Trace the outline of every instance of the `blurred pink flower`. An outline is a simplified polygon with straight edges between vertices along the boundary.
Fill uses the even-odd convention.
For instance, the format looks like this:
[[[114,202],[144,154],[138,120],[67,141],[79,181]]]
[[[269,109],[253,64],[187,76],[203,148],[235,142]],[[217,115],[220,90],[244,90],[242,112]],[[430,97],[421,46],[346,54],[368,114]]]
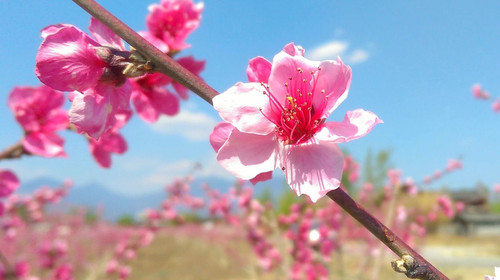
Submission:
[[[488,91],[484,91],[481,86],[480,84],[474,84],[471,89],[473,96],[477,99],[485,99],[485,100],[490,98]]]
[[[495,112],[500,113],[500,98],[498,99],[492,103],[492,110]]]
[[[69,264],[63,264],[55,269],[53,273],[53,279],[56,280],[72,280],[76,279],[73,277],[73,269],[71,265]]]
[[[191,0],[161,0],[159,4],[153,4],[149,6],[149,13],[146,19],[146,24],[149,31],[153,36],[162,40],[169,46],[171,52],[175,52],[190,47],[184,41],[190,33],[198,27],[201,19],[201,13],[203,10],[203,3],[194,4]]]
[[[248,78],[257,77],[261,83],[239,83],[213,99],[214,107],[223,119],[234,126],[227,139],[217,151],[218,162],[237,177],[247,180],[254,178],[259,174],[269,172],[278,167],[284,171],[288,184],[298,195],[307,194],[314,202],[329,191],[339,187],[344,162],[342,153],[336,144],[356,139],[365,135],[377,124],[382,122],[374,113],[360,109],[347,112],[343,122],[325,122],[327,117],[344,101],[347,96],[351,78],[351,69],[340,61],[310,61],[303,56],[303,49],[290,43],[278,54],[274,57],[273,63],[265,63],[261,58],[258,69],[247,69],[247,73],[254,73]],[[219,130],[223,128],[227,134],[229,126],[215,126],[213,134],[218,135],[222,134]],[[263,82],[268,78],[268,83]]]
[[[57,131],[66,129],[68,124],[68,113],[62,107],[64,103],[64,96],[62,92],[56,91],[49,87],[42,85],[38,87],[15,87],[9,95],[7,102],[15,117],[26,133],[23,143],[24,148],[29,152],[33,154],[45,157],[66,157],[63,147],[64,139],[57,134]]]
[[[437,198],[437,202],[440,208],[443,212],[448,218],[452,218],[455,214],[455,211],[453,210],[452,203],[451,199],[447,196],[446,195],[442,195]]]
[[[106,133],[102,134],[100,138],[97,140],[93,138],[89,138],[89,143],[90,151],[96,161],[101,167],[105,168],[109,168],[111,165],[111,154],[114,153],[118,154],[122,154],[126,152],[128,148],[127,143],[124,138],[118,131],[125,125],[129,118],[130,118],[131,114],[116,114],[116,121],[112,129]]]
[[[179,99],[164,87],[170,82],[170,78],[160,73],[153,73],[151,74],[147,74],[136,79],[131,79],[132,91],[131,99],[136,111],[140,118],[149,123],[156,122],[161,114],[172,116],[178,113],[180,108]]]
[[[19,187],[19,181],[16,175],[12,172],[8,170],[1,170],[0,168],[0,198],[9,196],[12,193]]]
[[[463,167],[462,162],[459,160],[453,159],[449,159],[446,167],[446,171],[449,172],[460,169]]]
[[[495,183],[497,184],[494,184],[493,188],[493,192],[498,193],[496,194],[500,194],[500,183]]]

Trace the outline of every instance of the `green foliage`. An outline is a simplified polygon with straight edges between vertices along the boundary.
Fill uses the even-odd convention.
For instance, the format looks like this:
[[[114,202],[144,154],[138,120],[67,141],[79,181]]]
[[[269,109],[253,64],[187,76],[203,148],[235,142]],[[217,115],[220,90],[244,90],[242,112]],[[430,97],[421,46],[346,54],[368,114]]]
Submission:
[[[492,213],[500,213],[500,201],[496,201],[498,202],[492,203],[490,205],[490,209]]]
[[[269,202],[273,203],[273,196],[271,191],[269,187],[265,188],[264,188],[261,194],[255,198],[260,202],[260,203],[264,205],[265,204]]]
[[[100,216],[99,215],[94,209],[88,209],[85,213],[85,223],[88,224],[92,225],[99,221]]]
[[[132,215],[129,215],[125,214],[127,215],[123,215],[117,220],[117,224],[121,226],[131,226],[137,224],[137,223],[135,219]]]
[[[381,150],[374,156],[371,150],[369,150],[366,156],[363,168],[363,176],[364,182],[369,182],[373,184],[375,188],[379,188],[383,186],[386,180],[387,171],[393,166],[390,160],[391,150]]]
[[[285,181],[282,186],[283,190],[281,195],[278,200],[278,206],[276,209],[276,214],[290,214],[290,206],[295,203],[297,203],[303,198],[301,197],[297,197],[297,196],[290,188]]]

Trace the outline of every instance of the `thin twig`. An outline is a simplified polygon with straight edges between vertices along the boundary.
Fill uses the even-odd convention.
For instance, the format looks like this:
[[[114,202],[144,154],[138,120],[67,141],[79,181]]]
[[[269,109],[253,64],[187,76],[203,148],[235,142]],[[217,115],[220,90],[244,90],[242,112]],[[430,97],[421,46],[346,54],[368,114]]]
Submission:
[[[6,149],[0,153],[0,160],[10,159],[19,158],[24,154],[25,155],[29,155],[29,151],[28,153],[24,148],[21,140]]]
[[[418,272],[420,279],[435,280],[450,280],[448,278],[402,240],[393,232],[378,220],[370,214],[360,205],[355,202],[345,191],[340,188],[327,192],[327,196],[334,201],[359,222],[390,249],[400,257],[407,255],[413,257],[417,264]],[[411,271],[405,275],[411,278],[414,271]]]
[[[152,62],[155,69],[164,74],[169,76],[189,89],[198,95],[203,99],[212,105],[212,98],[216,96],[218,92],[204,82],[198,77],[182,66],[169,56],[159,50],[145,39],[93,0],[72,0],[91,15],[99,20],[138,51]]]

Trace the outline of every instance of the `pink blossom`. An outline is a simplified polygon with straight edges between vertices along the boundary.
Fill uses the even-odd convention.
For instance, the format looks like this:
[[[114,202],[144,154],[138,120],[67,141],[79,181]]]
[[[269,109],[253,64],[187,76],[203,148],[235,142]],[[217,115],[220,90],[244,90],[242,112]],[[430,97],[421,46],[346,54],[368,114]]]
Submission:
[[[498,193],[496,194],[500,194],[500,183],[495,183],[497,184],[494,184],[493,188],[493,192]]]
[[[15,117],[26,133],[23,143],[24,148],[30,153],[46,157],[66,157],[63,147],[64,141],[56,132],[67,128],[68,122],[68,113],[62,107],[64,103],[64,95],[60,92],[54,90],[49,87],[43,85],[38,87],[15,87],[11,92],[8,98],[8,105]]]
[[[443,212],[448,218],[452,218],[455,214],[455,213],[452,207],[452,202],[451,200],[448,196],[444,195],[443,195],[438,197],[437,202],[439,206]]]
[[[0,170],[0,198],[9,196],[12,193],[19,187],[19,181],[16,175],[12,172],[8,170]]]
[[[156,122],[161,114],[164,114],[170,116],[176,115],[179,111],[180,106],[179,103],[179,99],[169,91],[163,87],[170,82],[170,78],[160,73],[154,73],[152,74],[147,74],[139,78],[131,80],[132,88],[132,94],[131,96],[132,102],[139,116],[145,121],[151,123]]]
[[[205,66],[205,61],[197,60],[196,60],[191,56],[186,56],[188,57],[184,57],[177,59],[177,62],[182,66],[197,76],[204,70]],[[174,80],[172,80],[172,85],[181,99],[186,100],[188,99],[188,89],[186,88],[182,85]]]
[[[123,43],[120,38],[98,20],[92,18],[89,29],[94,36],[95,40],[76,27],[62,24],[49,26],[42,30],[43,41],[38,51],[35,72],[40,80],[45,84],[57,90],[66,91],[77,90],[70,99],[73,103],[69,112],[70,122],[75,124],[80,132],[85,132],[92,137],[98,139],[101,134],[113,127],[116,113],[130,110],[129,100],[132,87],[126,83],[126,78],[122,71],[129,65]]]
[[[498,99],[492,103],[492,110],[497,113],[500,113],[500,98]]]
[[[489,99],[490,97],[490,93],[484,90],[483,90],[480,84],[475,84],[474,86],[473,84],[471,91],[472,89],[472,95],[477,99]]]
[[[217,152],[218,162],[237,177],[247,180],[253,178],[262,173],[269,172],[278,167],[284,171],[288,184],[298,195],[307,194],[314,202],[329,191],[339,187],[344,162],[342,153],[336,144],[360,138],[365,135],[377,124],[383,122],[371,112],[360,109],[348,112],[342,122],[325,122],[326,118],[344,101],[347,96],[351,78],[351,69],[340,61],[311,61],[303,57],[303,50],[290,43],[278,54],[274,57],[273,63],[266,64],[272,68],[264,73],[269,72],[268,83],[264,83],[266,75],[254,75],[261,78],[261,83],[239,83],[213,99],[214,107],[223,119],[234,126],[227,139]],[[221,126],[216,126],[213,133],[219,136]],[[255,69],[255,73],[263,70]]]
[[[456,170],[461,169],[462,167],[462,162],[458,160],[454,159],[449,159],[446,167],[446,171],[450,172]]]
[[[161,0],[159,4],[153,4],[149,6],[149,13],[146,19],[146,24],[149,31],[152,35],[164,41],[169,47],[171,51],[175,52],[183,49],[189,47],[184,41],[191,32],[196,29],[199,25],[203,8],[203,3],[194,4],[191,0]]]
[[[71,265],[69,264],[63,264],[55,269],[53,275],[54,280],[73,280],[76,278],[73,278],[73,269]]]
[[[105,168],[109,168],[111,165],[111,154],[114,153],[118,154],[122,154],[126,152],[128,148],[127,144],[123,136],[119,133],[119,129],[123,127],[131,116],[129,112],[129,114],[116,114],[116,121],[113,128],[106,133],[102,134],[98,140],[89,137],[89,143],[90,151],[96,161],[101,167]]]
[[[484,91],[481,86],[480,84],[474,84],[471,89],[473,96],[477,99],[485,99],[485,100],[490,98],[488,91]]]

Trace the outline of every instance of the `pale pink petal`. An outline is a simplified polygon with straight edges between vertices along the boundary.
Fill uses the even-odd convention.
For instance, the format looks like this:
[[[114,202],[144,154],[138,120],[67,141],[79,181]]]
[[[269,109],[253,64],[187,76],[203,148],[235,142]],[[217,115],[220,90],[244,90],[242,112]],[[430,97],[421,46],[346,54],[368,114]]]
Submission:
[[[321,69],[318,73],[313,104],[315,110],[322,112],[322,118],[326,118],[347,98],[351,80],[352,72],[350,67],[345,65],[338,57],[337,61],[322,61],[320,64]],[[327,99],[325,102],[325,96]]]
[[[16,190],[19,186],[19,181],[16,175],[12,172],[8,170],[0,170],[0,197],[4,197],[8,196]]]
[[[41,30],[41,37],[44,39],[48,36],[53,34],[60,30],[61,28],[72,27],[74,26],[67,24],[55,24],[46,27]]]
[[[249,180],[253,185],[255,185],[259,182],[267,181],[268,180],[272,179],[272,177],[273,171],[267,171],[269,172],[264,172],[259,174],[253,178]]]
[[[53,133],[47,134],[39,132],[34,132],[28,134],[23,141],[23,145],[26,150],[32,154],[41,156],[49,158],[52,157],[66,157],[67,155],[64,151],[63,144],[64,146],[64,139],[58,135]]]
[[[265,89],[260,84],[254,83],[237,83],[236,85],[230,88],[222,94],[215,96],[213,99],[214,108],[218,111],[223,120],[229,122],[242,132],[266,135],[274,131],[275,125],[265,117],[259,109],[269,106],[269,98],[261,92]]]
[[[308,90],[312,90],[312,85],[313,79],[311,73],[312,71],[317,72],[318,70],[319,62],[309,60],[301,56],[291,56],[287,53],[282,51],[273,58],[271,73],[269,79],[269,86],[271,92],[281,104],[285,104],[286,96],[289,95],[288,88],[297,89],[303,88],[303,81],[305,80],[308,84]]]
[[[268,60],[262,57],[256,57],[250,60],[246,71],[247,77],[249,82],[256,82],[260,83],[261,82],[267,84],[268,82],[271,71],[272,65]]]
[[[95,85],[104,72],[106,64],[96,53],[94,47],[99,45],[75,26],[68,27],[60,28],[57,32],[47,36],[40,46],[37,54],[36,61],[35,73],[40,80],[45,84],[57,90],[66,91],[78,90],[83,91]]]
[[[170,116],[176,115],[179,111],[180,106],[178,98],[167,90],[163,88],[157,87],[149,90],[137,88],[138,89],[133,90],[131,98],[133,104],[139,117],[148,123],[152,123],[157,121],[160,114],[164,114]]]
[[[288,43],[288,44],[284,46],[283,51],[292,56],[304,56],[305,51],[301,46],[297,46],[292,42],[293,43]]]
[[[497,113],[500,113],[500,99],[498,99],[492,103],[492,110]]]
[[[199,76],[199,75],[203,70],[205,66],[205,61],[202,61],[196,60],[191,56],[187,56],[189,57],[184,57],[177,60],[178,63],[197,76]],[[178,83],[174,81],[173,80],[172,85],[178,94],[181,99],[186,100],[187,100],[189,96],[188,93],[188,89],[179,83]]]
[[[224,143],[226,142],[234,128],[235,127],[231,124],[226,122],[219,122],[214,128],[212,133],[210,134],[209,139],[210,143],[215,151],[216,152],[218,152]]]
[[[283,147],[281,154],[281,165],[285,168],[284,171],[288,184],[298,195],[305,194],[309,196],[314,203],[331,190],[337,189],[340,185],[344,162],[342,153],[336,144],[325,142],[320,142],[315,144],[306,144],[289,147]]]
[[[246,180],[252,179],[261,173],[271,171],[275,169],[278,155],[278,143],[274,132],[266,135],[247,134],[234,129],[227,140],[219,150],[217,156],[218,162],[227,170],[239,178]]]
[[[72,105],[69,111],[70,122],[76,125],[79,132],[85,132],[93,138],[98,139],[100,135],[113,127],[116,121],[115,114],[121,112],[130,110],[129,104],[131,88],[128,82],[118,88],[110,85],[99,83],[97,86],[86,91],[82,94],[75,94]]]
[[[360,109],[347,112],[342,122],[326,122],[321,129],[317,132],[315,137],[320,140],[338,143],[346,142],[360,138],[370,132],[376,124],[383,123],[374,113]]]
[[[94,37],[99,44],[106,46],[112,47],[118,50],[125,50],[125,47],[121,38],[117,35],[105,25],[96,18],[92,17],[90,22],[89,29],[90,32]]]

